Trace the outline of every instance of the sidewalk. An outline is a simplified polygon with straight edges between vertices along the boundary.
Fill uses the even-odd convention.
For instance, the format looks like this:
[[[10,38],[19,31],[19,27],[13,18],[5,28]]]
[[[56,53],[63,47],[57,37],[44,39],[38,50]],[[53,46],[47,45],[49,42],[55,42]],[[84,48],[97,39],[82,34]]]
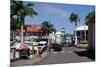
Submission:
[[[11,62],[10,66],[11,64],[11,67],[21,66],[32,65],[34,64],[32,63],[36,63],[43,59],[44,57],[48,55],[48,52],[47,51],[43,52],[42,57],[43,58],[39,58],[35,53],[32,58],[28,59],[24,59],[15,61],[16,62]]]

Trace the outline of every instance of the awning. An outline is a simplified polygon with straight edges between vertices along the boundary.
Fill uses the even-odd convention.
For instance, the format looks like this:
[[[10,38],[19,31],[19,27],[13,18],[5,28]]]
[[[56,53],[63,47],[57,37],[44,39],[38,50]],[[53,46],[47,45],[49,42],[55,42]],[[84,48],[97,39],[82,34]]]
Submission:
[[[30,46],[28,44],[20,43],[16,43],[10,48],[21,49],[19,50],[24,49],[30,49]]]

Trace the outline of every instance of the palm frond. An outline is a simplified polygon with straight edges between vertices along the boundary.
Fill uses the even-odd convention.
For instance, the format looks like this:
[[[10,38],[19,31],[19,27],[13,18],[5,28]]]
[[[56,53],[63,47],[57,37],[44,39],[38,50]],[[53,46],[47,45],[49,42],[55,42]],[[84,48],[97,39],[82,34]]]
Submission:
[[[95,11],[94,10],[90,12],[89,12],[87,16],[85,18],[86,23],[84,24],[88,24],[90,22],[94,22],[95,24]]]
[[[80,22],[80,19],[77,13],[72,12],[70,15],[69,20],[72,22],[70,23],[75,23],[75,27],[77,24],[77,22]]]

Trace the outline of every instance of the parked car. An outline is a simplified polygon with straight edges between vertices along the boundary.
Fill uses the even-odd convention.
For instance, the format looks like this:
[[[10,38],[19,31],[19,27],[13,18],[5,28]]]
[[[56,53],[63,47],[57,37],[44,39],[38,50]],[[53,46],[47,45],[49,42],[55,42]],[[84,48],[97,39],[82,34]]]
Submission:
[[[59,44],[55,43],[51,45],[53,46],[51,48],[55,50],[53,51],[62,51],[62,46]]]
[[[27,59],[28,57],[29,55],[30,57],[30,50],[28,49],[24,50],[21,50],[20,53],[20,58],[23,59]]]
[[[42,46],[40,47],[44,50],[43,51],[47,50],[47,46],[48,48],[47,43],[46,41],[39,41],[39,42],[38,46]]]
[[[88,42],[86,41],[81,41],[77,46],[77,47],[82,48],[88,48]]]
[[[36,54],[37,52],[38,46],[38,42],[34,41],[25,41],[26,44],[29,44],[32,49],[33,53]]]

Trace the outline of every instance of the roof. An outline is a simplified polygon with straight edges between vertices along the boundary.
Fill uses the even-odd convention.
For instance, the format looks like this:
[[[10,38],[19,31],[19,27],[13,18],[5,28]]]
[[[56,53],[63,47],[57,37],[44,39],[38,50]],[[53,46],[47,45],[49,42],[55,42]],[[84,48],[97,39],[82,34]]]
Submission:
[[[86,25],[82,26],[80,26],[76,28],[76,31],[84,30],[88,30],[88,26]]]
[[[42,27],[42,25],[38,24],[32,24],[30,25],[26,25],[26,31],[29,32],[42,32],[40,30]]]

